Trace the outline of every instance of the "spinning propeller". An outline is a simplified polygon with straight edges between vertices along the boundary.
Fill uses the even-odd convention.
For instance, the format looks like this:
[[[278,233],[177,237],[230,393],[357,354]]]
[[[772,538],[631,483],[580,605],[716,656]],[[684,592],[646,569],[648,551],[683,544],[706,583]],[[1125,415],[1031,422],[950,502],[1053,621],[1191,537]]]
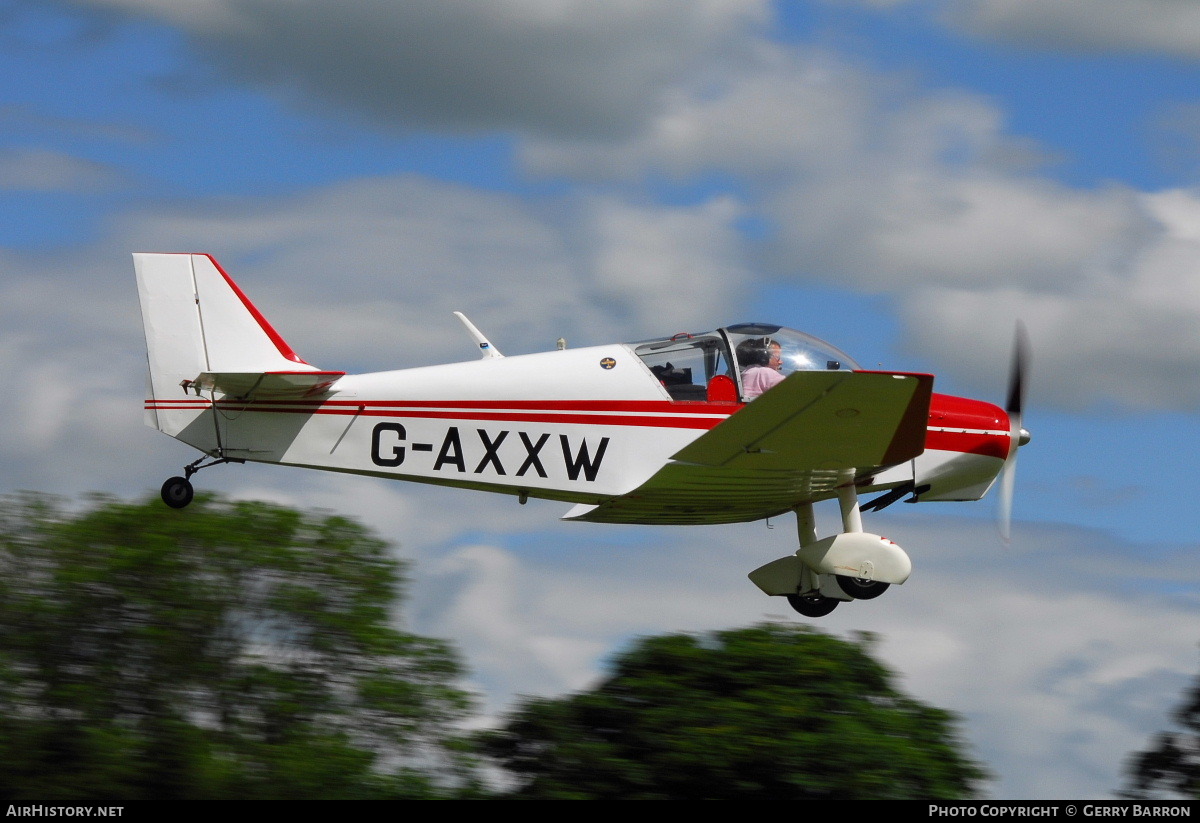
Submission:
[[[1005,410],[1008,414],[1012,436],[1012,444],[1001,473],[998,512],[998,526],[1001,537],[1006,544],[1010,541],[1012,507],[1018,449],[1029,442],[1031,434],[1021,425],[1030,356],[1028,336],[1023,324],[1018,322],[1015,333]]]

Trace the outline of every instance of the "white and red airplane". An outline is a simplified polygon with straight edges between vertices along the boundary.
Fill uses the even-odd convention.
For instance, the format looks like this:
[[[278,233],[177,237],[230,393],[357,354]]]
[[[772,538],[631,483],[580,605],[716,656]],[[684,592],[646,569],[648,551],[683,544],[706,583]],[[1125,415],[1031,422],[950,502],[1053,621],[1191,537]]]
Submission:
[[[1025,347],[1018,335],[1006,409],[981,401],[932,393],[932,375],[864,370],[837,348],[804,333],[774,325],[744,324],[651,340],[505,357],[460,313],[483,358],[460,363],[356,375],[318,369],[300,358],[210,255],[141,253],[134,255],[148,354],[150,381],[145,423],[203,452],[203,456],[163,484],[162,499],[177,509],[192,501],[192,474],[216,463],[255,461],[436,484],[574,503],[563,519],[602,523],[711,524],[751,521],[796,512],[800,547],[795,554],[766,564],[748,575],[766,594],[784,596],[807,617],[828,614],[839,602],[873,598],[910,575],[911,561],[899,545],[862,530],[861,510],[880,509],[908,495],[910,502],[978,500],[1001,474],[1001,530],[1007,532],[1015,454],[1030,436],[1020,425]],[[812,504],[837,498],[844,532],[818,540]],[[857,498],[863,492],[883,494],[861,507]]]

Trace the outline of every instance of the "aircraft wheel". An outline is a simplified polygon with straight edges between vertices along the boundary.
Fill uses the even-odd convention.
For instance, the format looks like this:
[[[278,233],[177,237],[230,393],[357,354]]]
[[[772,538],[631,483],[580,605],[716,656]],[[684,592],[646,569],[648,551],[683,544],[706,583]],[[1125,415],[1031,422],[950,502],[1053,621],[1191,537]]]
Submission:
[[[821,617],[829,614],[837,607],[839,600],[825,597],[819,594],[796,595],[787,595],[788,601],[794,610],[807,617]]]
[[[885,582],[874,581],[838,575],[836,579],[839,586],[846,594],[861,600],[869,600],[880,596],[889,588],[890,584]]]
[[[176,476],[170,478],[164,482],[161,488],[161,498],[167,506],[178,509],[184,508],[192,501],[194,494],[193,486],[188,479]]]

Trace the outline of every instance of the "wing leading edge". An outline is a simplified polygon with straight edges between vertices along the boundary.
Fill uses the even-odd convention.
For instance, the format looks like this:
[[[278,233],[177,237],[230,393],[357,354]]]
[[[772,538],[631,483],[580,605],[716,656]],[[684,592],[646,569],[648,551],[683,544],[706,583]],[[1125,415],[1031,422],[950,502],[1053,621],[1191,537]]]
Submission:
[[[923,452],[933,383],[932,375],[878,372],[798,371],[675,454],[670,462],[637,489],[594,506],[578,506],[564,518],[592,522],[660,524],[707,524],[740,522],[764,518],[792,509],[801,503],[832,497],[844,471],[852,468],[859,479],[912,459]]]

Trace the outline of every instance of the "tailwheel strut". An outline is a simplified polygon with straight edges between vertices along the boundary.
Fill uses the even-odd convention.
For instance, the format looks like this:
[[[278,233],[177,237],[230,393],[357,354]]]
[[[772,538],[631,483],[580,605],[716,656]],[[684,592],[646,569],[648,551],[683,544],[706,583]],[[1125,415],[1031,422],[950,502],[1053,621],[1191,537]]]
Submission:
[[[203,468],[226,463],[245,463],[244,459],[219,456],[206,463],[210,456],[207,455],[196,460],[184,467],[184,476],[174,476],[167,479],[163,484],[160,491],[161,498],[166,505],[172,508],[181,509],[187,506],[192,500],[194,496],[194,488],[190,480],[191,476]]]

